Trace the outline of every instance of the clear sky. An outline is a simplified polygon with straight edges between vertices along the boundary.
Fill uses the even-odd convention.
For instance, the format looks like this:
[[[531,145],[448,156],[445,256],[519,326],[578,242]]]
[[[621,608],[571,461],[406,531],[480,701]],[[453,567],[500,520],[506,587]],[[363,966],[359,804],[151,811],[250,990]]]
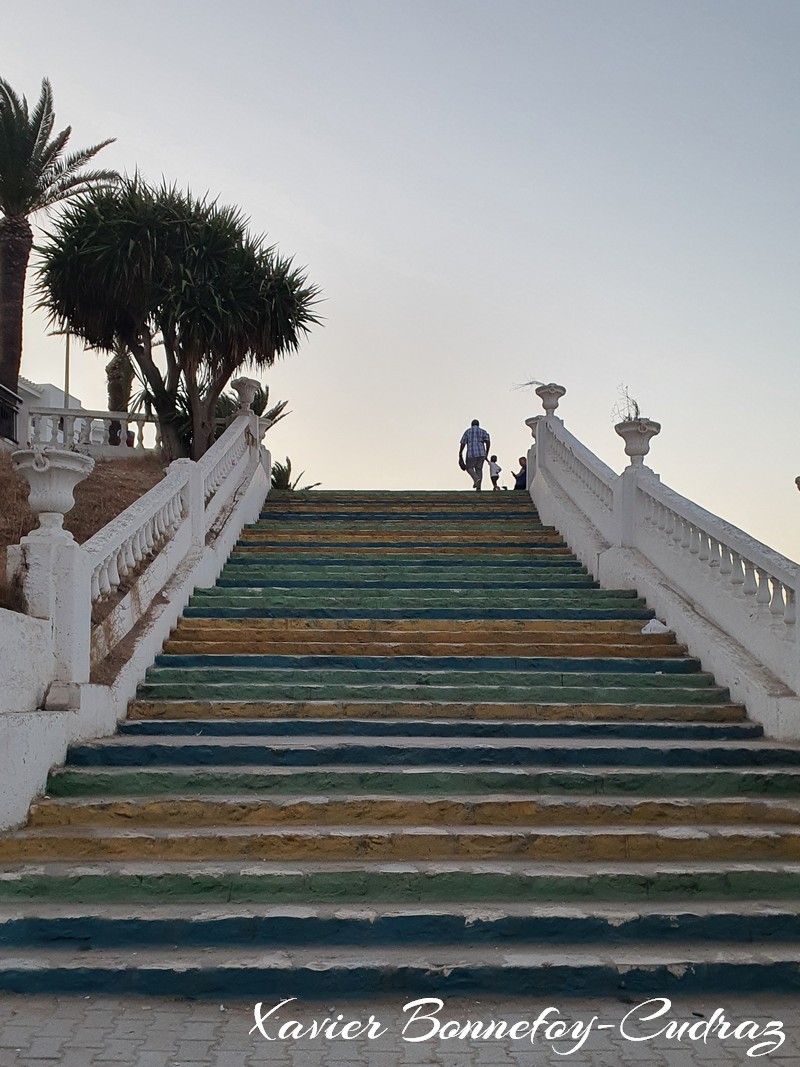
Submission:
[[[560,412],[573,433],[618,471],[625,456],[611,418],[621,382],[663,428],[650,461],[667,484],[796,559],[800,554],[798,342],[800,338],[800,5],[794,0],[286,0],[156,0],[27,1],[0,47],[0,74],[33,99],[45,74],[53,81],[59,125],[71,123],[76,147],[116,135],[102,163],[170,179],[237,204],[324,289],[325,327],[267,376],[274,399],[289,398],[293,414],[265,438],[275,454],[325,487],[468,488],[456,462],[459,435],[474,417],[489,429],[506,472],[531,442],[523,419],[540,411],[537,397],[514,386],[533,377],[568,387]],[[23,373],[37,381],[63,380],[63,339],[48,338],[40,315],[26,317]],[[71,389],[88,406],[105,407],[103,357],[77,352]]]

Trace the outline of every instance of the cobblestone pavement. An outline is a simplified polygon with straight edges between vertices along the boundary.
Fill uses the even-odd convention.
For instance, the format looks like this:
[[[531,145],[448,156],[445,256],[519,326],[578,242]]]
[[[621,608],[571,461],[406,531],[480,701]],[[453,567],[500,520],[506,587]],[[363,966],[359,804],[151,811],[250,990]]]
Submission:
[[[332,1067],[359,1065],[366,1067],[547,1067],[558,1062],[577,1067],[729,1067],[760,1062],[785,1067],[800,1065],[800,1010],[796,997],[674,999],[664,1017],[648,1022],[622,1019],[627,1013],[642,1016],[660,1007],[638,1008],[639,1000],[560,1000],[547,1022],[560,1018],[572,1027],[595,1020],[581,1047],[568,1055],[563,1054],[576,1045],[575,1035],[550,1042],[540,1028],[535,1038],[443,1038],[443,1034],[418,1042],[403,1039],[420,1035],[449,1020],[475,1023],[533,1021],[548,1004],[543,1001],[449,999],[435,1019],[410,1021],[411,1010],[402,1011],[411,997],[380,1001],[311,1004],[294,1002],[261,1023],[271,1042],[254,1027],[253,1003],[197,1002],[156,998],[0,996],[0,1067],[112,1067]],[[716,1036],[677,1039],[666,1034],[639,1042],[623,1037],[620,1026],[632,1037],[656,1033],[671,1021],[700,1026],[710,1020],[718,1008],[734,1026],[752,1020],[749,1030],[761,1031],[762,1037],[721,1040]],[[340,1015],[339,1028],[354,1019],[387,1032],[373,1038],[278,1037],[281,1024],[293,1019],[305,1025]],[[746,1053],[768,1039],[762,1034],[768,1022],[781,1020],[786,1037],[781,1047],[756,1059]],[[272,999],[261,1007],[264,1014],[276,1003]]]

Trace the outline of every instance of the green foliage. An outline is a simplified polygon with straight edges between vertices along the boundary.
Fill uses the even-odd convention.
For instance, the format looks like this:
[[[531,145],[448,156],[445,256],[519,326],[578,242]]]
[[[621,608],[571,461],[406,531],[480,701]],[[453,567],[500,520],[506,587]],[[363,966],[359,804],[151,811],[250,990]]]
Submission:
[[[315,483],[298,488],[299,484],[303,477],[305,472],[301,472],[292,482],[292,467],[290,458],[287,456],[285,464],[278,461],[273,461],[272,466],[272,489],[279,491],[293,491],[304,492],[312,490],[323,483]]]
[[[118,177],[114,171],[86,169],[86,165],[110,140],[70,153],[65,152],[71,133],[70,126],[53,136],[55,120],[52,89],[48,79],[43,79],[40,97],[32,112],[25,97],[20,97],[5,80],[0,79],[0,383],[13,392],[17,389],[22,350],[22,324],[27,270],[33,243],[33,234],[28,218],[36,212],[49,209],[61,202],[112,184]]]
[[[39,100],[31,112],[26,97],[20,97],[5,80],[0,79],[0,212],[7,217],[28,216],[37,211],[115,181],[119,175],[110,170],[84,170],[85,165],[115,139],[109,139],[87,148],[64,155],[71,133],[71,126],[52,137],[55,120],[52,88],[49,80],[43,79]]]
[[[41,307],[95,347],[110,348],[118,336],[125,341],[146,383],[154,408],[175,452],[182,449],[179,427],[183,392],[192,420],[191,455],[198,459],[215,438],[214,408],[228,380],[245,364],[266,368],[278,358],[295,351],[317,318],[313,311],[319,292],[290,260],[249,233],[241,211],[166,185],[154,188],[135,177],[69,205],[46,240],[38,284]],[[165,370],[155,363],[152,350],[157,338],[163,347]]]

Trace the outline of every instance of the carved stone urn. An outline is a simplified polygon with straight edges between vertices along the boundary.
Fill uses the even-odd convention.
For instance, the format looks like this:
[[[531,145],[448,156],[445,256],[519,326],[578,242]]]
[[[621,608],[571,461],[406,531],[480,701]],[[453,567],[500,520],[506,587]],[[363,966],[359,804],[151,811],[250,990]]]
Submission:
[[[247,414],[251,409],[252,403],[261,385],[256,379],[242,377],[231,381],[230,385],[236,392],[239,398],[240,407],[237,414]]]
[[[15,451],[11,457],[13,467],[25,477],[30,487],[28,500],[32,511],[38,516],[39,526],[33,535],[62,531],[64,535],[71,538],[63,529],[63,518],[74,506],[74,487],[90,474],[95,464],[94,458],[75,452],[56,448],[44,447]]]
[[[536,387],[535,391],[542,401],[546,416],[553,415],[558,406],[560,399],[566,394],[566,388],[555,383],[550,383]]]
[[[661,431],[661,424],[646,418],[640,418],[623,421],[615,425],[615,430],[623,439],[625,443],[625,453],[631,458],[631,466],[643,466],[644,456],[649,453],[651,439]]]

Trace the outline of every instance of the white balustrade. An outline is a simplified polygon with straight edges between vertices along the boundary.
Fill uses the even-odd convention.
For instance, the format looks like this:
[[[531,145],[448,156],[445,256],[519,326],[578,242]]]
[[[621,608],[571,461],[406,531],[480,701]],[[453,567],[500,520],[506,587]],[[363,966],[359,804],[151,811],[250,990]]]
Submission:
[[[28,409],[27,439],[31,447],[47,445],[82,451],[94,456],[111,456],[122,458],[159,450],[161,445],[160,431],[156,417],[135,413],[82,410],[84,409],[35,407]],[[145,445],[145,430],[148,425],[153,427],[148,435],[152,440],[152,446]]]
[[[238,486],[249,472],[249,467],[242,462],[248,454],[255,455],[259,451],[254,430],[259,422],[252,412],[250,416],[240,414],[197,464],[202,480],[206,533],[210,530],[235,492]],[[231,473],[240,470],[240,478],[231,478]]]
[[[189,472],[181,464],[176,471],[172,466],[163,480],[84,544],[91,566],[91,600],[94,604],[117,593],[124,580],[132,575],[140,565],[156,554],[174,535],[189,512]]]
[[[796,615],[800,566],[661,483],[659,476],[643,463],[644,447],[626,448],[632,463],[617,475],[567,431],[553,409],[535,419],[533,457],[536,473],[529,490],[544,520],[562,530],[583,562],[603,584],[622,584],[652,597],[652,606],[660,605],[665,621],[689,640],[697,637],[697,652],[735,693],[741,693],[766,727],[777,735],[800,738],[800,643]],[[639,420],[649,441],[660,425],[649,420]],[[551,409],[556,388],[551,386],[546,399]]]
[[[614,499],[614,486],[618,477],[614,472],[571,434],[556,417],[547,416],[540,419],[536,434],[536,466],[543,462],[548,471],[557,472],[557,481],[567,492],[580,511],[591,521],[595,523],[604,537],[610,536]]]

